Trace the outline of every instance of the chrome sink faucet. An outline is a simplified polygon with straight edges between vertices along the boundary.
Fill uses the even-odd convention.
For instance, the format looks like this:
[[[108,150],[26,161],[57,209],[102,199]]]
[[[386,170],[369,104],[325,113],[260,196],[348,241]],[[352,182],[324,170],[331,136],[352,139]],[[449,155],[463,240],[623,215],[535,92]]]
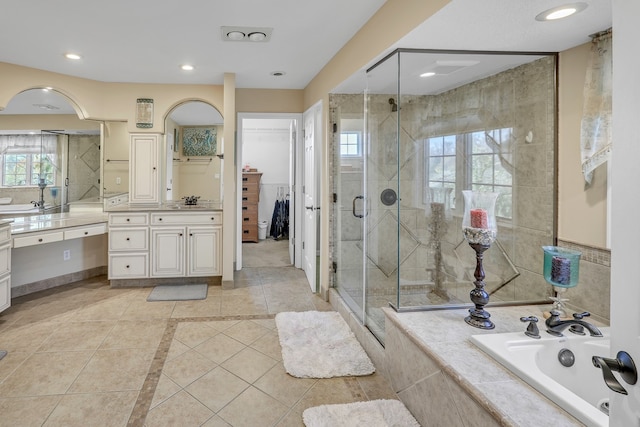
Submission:
[[[556,310],[551,310],[551,316],[545,322],[549,334],[559,337],[563,336],[562,331],[568,327],[572,326],[581,327],[588,330],[591,336],[597,337],[601,337],[603,336],[600,330],[593,325],[581,319],[590,314],[586,312],[580,314],[572,319],[560,320],[560,312]],[[571,330],[581,331],[581,328],[576,328]]]

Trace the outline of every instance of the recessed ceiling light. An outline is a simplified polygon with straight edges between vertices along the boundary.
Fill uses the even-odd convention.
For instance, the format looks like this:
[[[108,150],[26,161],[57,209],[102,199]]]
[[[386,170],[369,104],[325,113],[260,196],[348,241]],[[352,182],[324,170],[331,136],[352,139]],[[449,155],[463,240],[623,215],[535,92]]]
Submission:
[[[65,54],[66,59],[77,60],[81,59],[81,56],[78,54],[72,53],[69,53]]]
[[[436,75],[436,73],[434,72],[426,72],[421,74],[420,73],[420,77],[427,78],[425,77],[430,77]]]
[[[246,34],[240,31],[231,31],[227,33],[227,36],[230,40],[237,41],[243,40]]]
[[[193,66],[189,64],[183,64],[185,65],[181,65],[181,69],[185,71],[190,71],[194,70],[194,66]]]
[[[269,42],[274,28],[262,27],[230,26],[221,26],[221,37],[222,41],[251,42]]]
[[[264,41],[266,38],[266,34],[262,32],[253,32],[248,35],[249,40],[256,42]]]
[[[281,77],[287,74],[283,71],[274,71],[269,74],[272,76],[277,77]]]
[[[589,6],[583,2],[573,3],[567,4],[543,11],[534,18],[538,21],[545,21],[556,20],[564,18],[575,14],[587,8]]]

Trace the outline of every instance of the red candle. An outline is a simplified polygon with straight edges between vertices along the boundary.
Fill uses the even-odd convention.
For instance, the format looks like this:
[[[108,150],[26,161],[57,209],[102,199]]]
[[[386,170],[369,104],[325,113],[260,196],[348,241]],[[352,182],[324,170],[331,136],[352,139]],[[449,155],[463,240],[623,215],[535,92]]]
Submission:
[[[472,228],[484,229],[488,229],[488,222],[487,211],[483,209],[477,208],[479,209],[470,209],[470,224]]]

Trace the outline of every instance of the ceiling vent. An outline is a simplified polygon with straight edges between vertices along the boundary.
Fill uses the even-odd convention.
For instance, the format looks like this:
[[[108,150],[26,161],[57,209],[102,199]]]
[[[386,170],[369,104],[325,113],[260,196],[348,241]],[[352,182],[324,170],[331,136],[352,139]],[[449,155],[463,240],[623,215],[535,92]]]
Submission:
[[[273,28],[258,27],[224,26],[221,29],[221,36],[223,41],[244,42],[266,42],[270,41],[273,30]]]

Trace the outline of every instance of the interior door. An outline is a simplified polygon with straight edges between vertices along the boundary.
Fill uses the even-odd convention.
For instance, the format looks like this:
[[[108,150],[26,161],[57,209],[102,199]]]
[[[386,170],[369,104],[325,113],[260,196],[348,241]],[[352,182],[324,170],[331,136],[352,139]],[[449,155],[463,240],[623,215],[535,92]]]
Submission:
[[[296,157],[297,149],[296,151],[297,133],[297,120],[291,120],[289,131],[289,248],[290,264],[295,265],[295,223],[295,197]]]
[[[315,163],[315,147],[317,119],[316,115],[320,107],[317,105],[305,112],[303,117],[304,123],[304,162],[303,183],[304,217],[302,245],[303,268],[312,291],[317,292],[316,267],[316,196]]]
[[[615,65],[613,73],[613,132],[615,143],[611,161],[606,167],[611,170],[612,183],[610,196],[612,201],[611,224],[611,325],[611,345],[609,357],[616,358],[618,352],[625,351],[633,358],[636,368],[640,367],[640,312],[637,306],[640,299],[640,287],[638,283],[638,261],[640,257],[637,228],[640,199],[628,185],[640,180],[640,170],[637,166],[637,160],[640,156],[640,146],[637,135],[637,118],[640,113],[640,88],[635,71],[640,65],[640,60],[636,54],[640,28],[637,24],[637,17],[640,13],[640,1],[613,2],[614,26],[619,37],[613,36],[613,61]],[[610,391],[610,426],[640,426],[640,381],[632,385],[624,381],[619,373],[613,372],[614,377],[627,390],[628,396]]]

